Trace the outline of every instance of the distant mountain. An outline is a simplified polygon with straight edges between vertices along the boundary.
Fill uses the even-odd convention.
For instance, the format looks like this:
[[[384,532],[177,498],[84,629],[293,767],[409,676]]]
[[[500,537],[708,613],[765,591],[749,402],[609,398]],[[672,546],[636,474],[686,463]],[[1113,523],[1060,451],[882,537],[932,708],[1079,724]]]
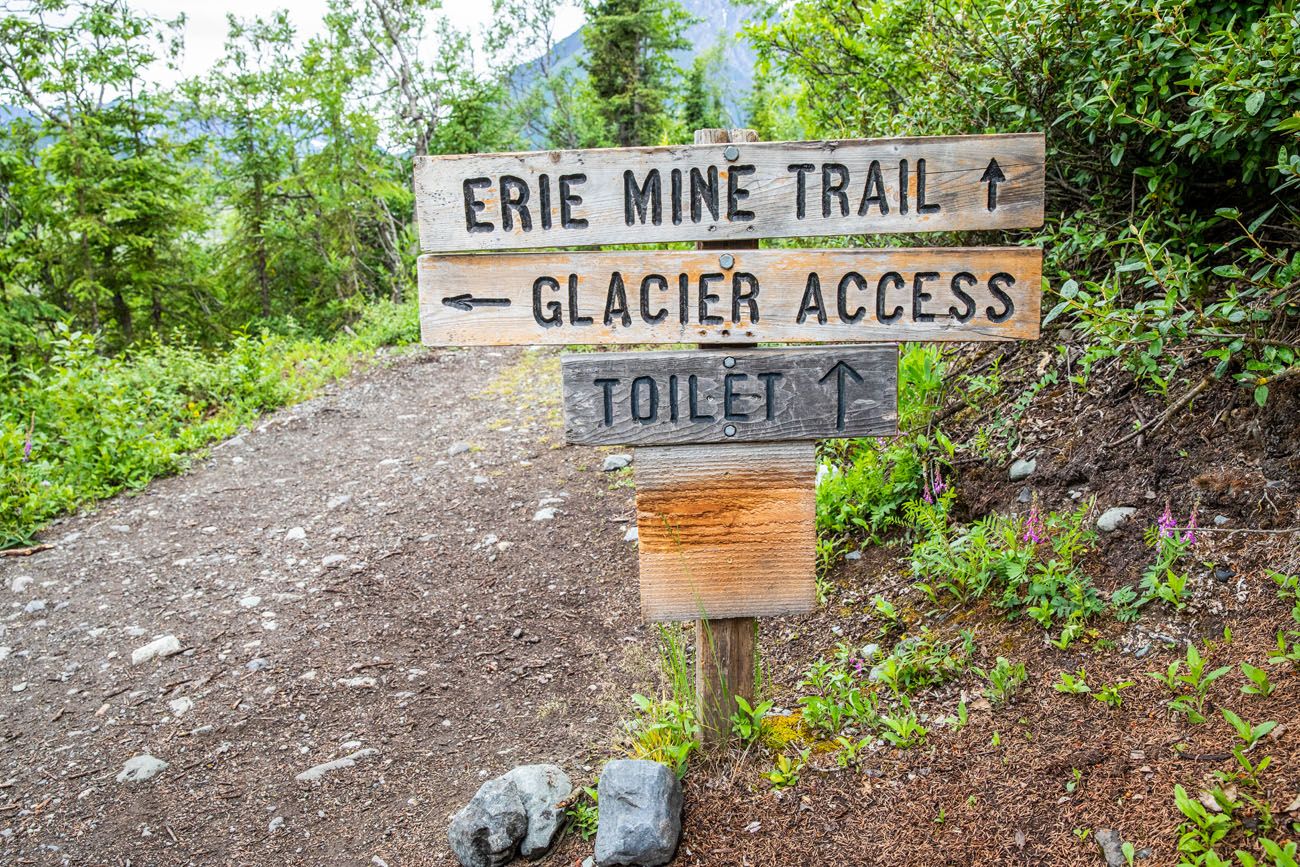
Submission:
[[[756,54],[749,44],[737,36],[743,25],[757,14],[756,8],[736,4],[728,0],[677,0],[698,21],[686,30],[684,36],[691,48],[673,53],[673,58],[684,72],[688,69],[697,55],[707,52],[719,44],[723,46],[719,69],[715,80],[722,95],[725,108],[733,124],[741,126],[746,120],[743,104],[753,83]],[[580,61],[586,56],[580,29],[555,43],[549,57],[555,69],[573,69],[581,75]],[[538,75],[539,60],[520,65],[513,77],[515,86],[521,93],[529,88]]]

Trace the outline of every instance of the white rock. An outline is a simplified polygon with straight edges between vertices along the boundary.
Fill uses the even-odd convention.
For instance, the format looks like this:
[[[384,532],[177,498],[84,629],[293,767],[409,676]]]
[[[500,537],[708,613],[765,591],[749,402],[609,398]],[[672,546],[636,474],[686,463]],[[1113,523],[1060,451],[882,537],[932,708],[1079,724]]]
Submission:
[[[538,510],[534,515],[532,520],[535,522],[553,520],[557,513],[557,509],[553,507],[546,507]]]
[[[47,606],[46,600],[42,599],[34,599],[27,603],[24,608],[24,611],[29,614],[36,613],[45,610]]]
[[[1009,479],[1014,482],[1026,479],[1036,471],[1036,459],[1019,459],[1012,464],[1009,470]]]
[[[28,685],[29,684],[25,681],[19,682],[12,685],[11,690],[12,692],[17,693],[25,691]]]
[[[194,705],[193,700],[187,697],[180,697],[169,702],[169,707],[173,715],[178,716],[182,716],[192,709]]]
[[[1115,531],[1138,511],[1132,507],[1113,507],[1103,512],[1098,518],[1096,524],[1100,531],[1109,533]]]
[[[352,499],[352,495],[346,494],[341,494],[330,498],[327,503],[327,508],[331,510],[335,509],[349,503]]]
[[[357,676],[355,677],[337,679],[335,682],[337,685],[349,688],[372,689],[376,687],[376,678],[369,676]]]
[[[639,542],[639,528],[634,525],[627,529],[623,538],[625,542]]]
[[[179,653],[182,648],[180,642],[174,635],[168,634],[157,639],[133,651],[131,659],[133,665],[138,665],[156,658],[162,658]]]
[[[262,597],[255,595],[251,595],[242,598],[238,601],[240,606],[246,608],[255,608],[260,605],[262,601]]]
[[[344,562],[348,559],[346,555],[338,554],[334,554],[323,557],[320,565],[326,568],[333,568]]]
[[[296,776],[296,780],[302,782],[316,782],[331,772],[352,767],[361,759],[377,754],[378,750],[374,748],[364,748],[341,758],[314,766]]]
[[[6,659],[10,656],[12,652],[12,648],[8,646],[0,646],[0,661],[4,661]]]
[[[285,536],[285,541],[295,541],[304,540],[306,536],[305,529],[301,525],[288,530]]]
[[[169,767],[168,763],[151,755],[141,754],[128,759],[119,773],[116,777],[116,781],[120,783],[129,782],[139,782],[147,780]]]
[[[468,443],[463,442],[459,442],[454,444],[447,449],[447,456],[456,456],[470,451],[471,447]]]
[[[278,831],[283,827],[285,821],[283,816],[275,816],[268,824],[268,834],[273,834]]]
[[[31,576],[23,575],[13,577],[10,588],[13,593],[21,593],[31,586],[34,580]]]

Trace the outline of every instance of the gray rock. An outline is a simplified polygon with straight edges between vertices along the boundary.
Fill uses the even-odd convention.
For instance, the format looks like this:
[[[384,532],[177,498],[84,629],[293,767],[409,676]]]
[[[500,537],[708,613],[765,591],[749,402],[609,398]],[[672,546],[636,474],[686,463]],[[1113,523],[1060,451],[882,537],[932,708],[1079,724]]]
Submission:
[[[854,550],[846,553],[844,558],[848,561],[857,561],[862,559],[862,552],[859,550]]]
[[[627,529],[623,538],[624,542],[639,542],[639,527],[634,525]]]
[[[24,608],[25,613],[30,614],[37,613],[43,611],[47,608],[47,602],[43,599],[33,599],[26,604]]]
[[[598,786],[599,817],[594,856],[598,867],[613,865],[637,865],[641,867],[655,867],[666,864],[672,859],[680,837],[683,796],[680,783],[671,770],[656,762],[644,760],[612,760],[605,765]]]
[[[1214,567],[1213,576],[1217,582],[1226,584],[1231,578],[1235,577],[1235,571],[1228,567],[1221,567]]]
[[[1123,841],[1118,832],[1110,829],[1099,829],[1094,834],[1094,838],[1108,867],[1126,867],[1127,862],[1122,850]]]
[[[1009,477],[1011,481],[1016,482],[1024,480],[1036,471],[1036,460],[1032,459],[1026,460],[1022,458],[1013,462],[1009,470]]]
[[[1032,490],[1028,487],[1023,487],[1018,495],[1018,502],[1025,504],[1032,502]]]
[[[277,816],[269,821],[267,830],[268,834],[273,834],[280,830],[284,825],[285,820],[284,820],[283,816]]]
[[[297,775],[295,779],[301,782],[317,782],[327,774],[337,770],[349,768],[355,765],[357,761],[368,757],[377,754],[378,750],[374,748],[365,748],[356,751],[346,756],[314,766]]]
[[[285,536],[285,541],[298,541],[305,540],[306,536],[305,529],[301,525],[288,530]]]
[[[449,447],[447,450],[447,456],[456,456],[470,451],[471,447],[468,443],[462,442],[457,442]]]
[[[1113,507],[1103,512],[1098,518],[1096,524],[1098,529],[1103,532],[1114,532],[1132,516],[1138,511],[1132,507]]]
[[[141,754],[128,759],[119,773],[116,777],[116,781],[120,783],[140,782],[148,780],[169,766],[167,762],[147,754]]]
[[[553,520],[557,513],[557,509],[553,507],[548,507],[537,510],[532,519],[535,522]]]
[[[346,555],[340,554],[331,554],[322,558],[321,563],[322,567],[327,568],[332,568],[336,567],[348,559]]]
[[[13,578],[10,587],[11,591],[16,594],[24,592],[27,588],[31,586],[34,580],[31,576],[21,575]]]
[[[1218,527],[1226,526],[1230,523],[1230,519],[1224,515],[1216,515],[1213,520],[1214,525]]]
[[[860,651],[861,658],[868,661],[872,660],[881,655],[881,649],[878,643],[870,643],[863,646]]]
[[[628,454],[610,454],[605,457],[602,466],[602,472],[610,472],[620,470],[629,466],[632,461],[632,456]]]
[[[468,804],[453,817],[448,834],[451,848],[462,867],[500,867],[510,862],[515,856],[520,841],[524,839],[528,829],[528,817],[519,791],[515,784],[505,777],[498,777],[483,784]]]
[[[261,657],[257,657],[245,664],[245,669],[250,672],[255,672],[263,670],[269,666],[269,661],[265,658]]]
[[[557,809],[558,805],[572,794],[572,783],[562,769],[553,765],[539,764],[516,767],[503,776],[517,787],[527,815],[527,832],[520,846],[520,855],[531,860],[539,858],[549,850],[564,826],[565,816],[563,809]]]

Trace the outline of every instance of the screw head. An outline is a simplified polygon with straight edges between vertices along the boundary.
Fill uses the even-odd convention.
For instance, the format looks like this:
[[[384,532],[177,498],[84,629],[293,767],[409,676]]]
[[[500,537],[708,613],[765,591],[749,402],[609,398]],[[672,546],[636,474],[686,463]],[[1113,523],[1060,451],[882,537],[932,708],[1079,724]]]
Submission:
[[[719,258],[719,265],[725,270],[729,270],[733,268],[735,264],[735,259],[733,255],[729,253],[723,253]]]
[[[727,424],[723,430],[724,435],[728,437],[732,437],[736,435],[737,430],[735,425],[731,424]]]
[[[730,162],[736,161],[739,157],[739,149],[733,145],[726,147],[723,154],[726,160]]]
[[[735,359],[731,356],[724,357],[723,363],[724,367],[729,369],[734,367],[736,363]]]

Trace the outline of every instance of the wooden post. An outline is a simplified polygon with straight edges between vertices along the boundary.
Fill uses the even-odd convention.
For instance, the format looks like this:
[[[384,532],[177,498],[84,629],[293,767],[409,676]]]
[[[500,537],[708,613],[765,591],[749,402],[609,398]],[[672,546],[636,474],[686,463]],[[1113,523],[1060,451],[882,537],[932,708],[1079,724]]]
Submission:
[[[755,660],[757,648],[757,620],[752,617],[696,620],[696,695],[704,747],[714,747],[727,744],[731,736],[730,718],[737,708],[735,696],[739,695],[752,705],[755,698]],[[757,133],[752,129],[701,129],[694,132],[694,144],[721,144],[759,141]],[[697,249],[758,249],[759,241],[738,241],[697,242]],[[701,343],[700,349],[722,348],[738,349],[757,344],[718,346]]]

